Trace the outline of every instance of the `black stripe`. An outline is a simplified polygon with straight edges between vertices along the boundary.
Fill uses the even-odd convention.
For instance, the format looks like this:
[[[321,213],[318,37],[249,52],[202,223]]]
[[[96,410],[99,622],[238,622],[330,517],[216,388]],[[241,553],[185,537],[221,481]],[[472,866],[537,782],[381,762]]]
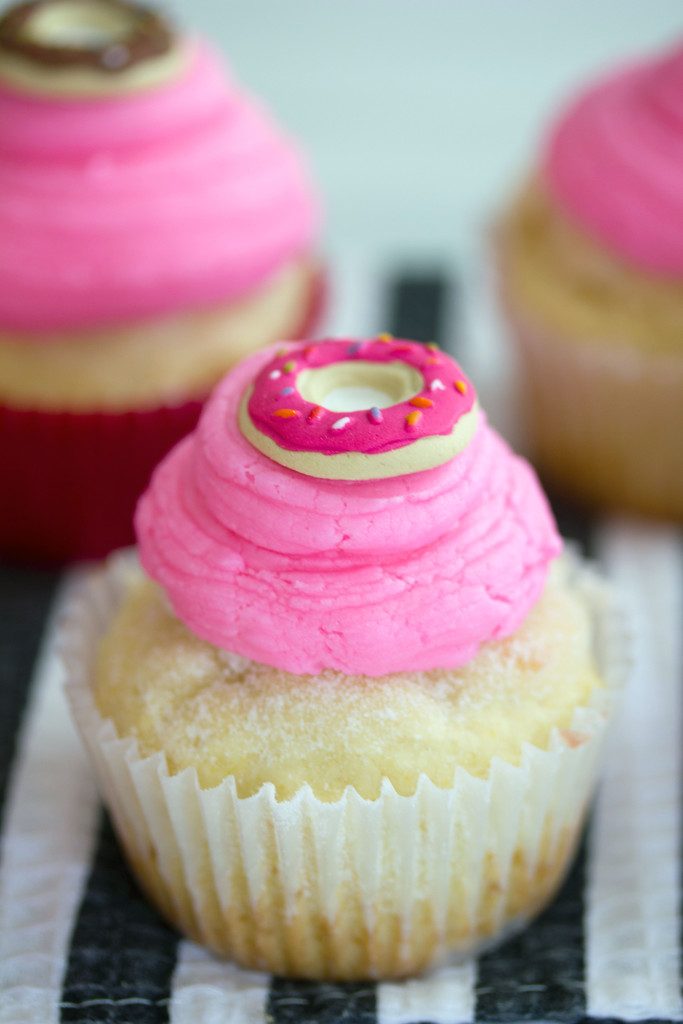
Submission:
[[[580,505],[566,499],[555,492],[542,480],[543,485],[552,507],[560,532],[562,536],[577,543],[585,557],[591,557],[594,553],[594,532],[595,522],[588,511]]]
[[[626,1024],[622,1018],[603,1018],[585,1017],[580,1019],[576,1024]],[[666,1019],[660,1018],[650,1018],[652,1017],[629,1021],[629,1024],[674,1024],[671,1018]]]
[[[72,934],[62,993],[61,1021],[70,1024],[163,1024],[167,1023],[171,981],[176,962],[178,935],[165,924],[137,888],[128,872],[108,819],[103,815],[93,862]]]
[[[299,982],[274,978],[271,985],[267,1009],[267,1019],[280,1024],[376,1024],[376,986],[372,984]]]
[[[583,919],[586,852],[583,844],[571,871],[560,893],[550,908],[532,925],[515,938],[480,958],[477,987],[477,1020],[489,1024],[506,1024],[529,1021],[552,1021],[558,1024],[573,1024],[585,1018]]]
[[[530,929],[498,950],[481,958],[477,994],[477,1013],[480,1020],[505,1022],[530,1020],[577,1021],[585,1015],[583,917],[583,897],[585,882],[585,850],[583,845],[565,885],[552,907]],[[398,282],[392,305],[392,334],[426,340],[431,337],[445,347],[445,339],[431,319],[445,310],[446,280],[405,276]],[[585,510],[554,495],[549,495],[562,535],[577,543],[586,557],[593,551],[593,522]]]
[[[446,311],[449,303],[455,304],[455,282],[448,279],[443,273],[429,272],[418,273],[406,271],[399,274],[389,282],[388,309],[387,323],[389,331],[396,336],[424,342],[435,342],[454,355],[457,338],[454,331],[448,331]]]
[[[22,717],[26,703],[33,666],[47,616],[52,602],[59,576],[56,572],[35,571],[3,566],[0,569],[0,813],[3,807]]]

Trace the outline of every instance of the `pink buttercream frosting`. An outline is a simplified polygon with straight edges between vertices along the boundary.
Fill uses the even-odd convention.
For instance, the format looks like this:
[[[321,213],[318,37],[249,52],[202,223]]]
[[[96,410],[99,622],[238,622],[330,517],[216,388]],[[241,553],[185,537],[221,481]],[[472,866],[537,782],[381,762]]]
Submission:
[[[550,137],[542,170],[551,193],[570,215],[616,255],[648,272],[673,277],[683,276],[683,44],[660,58],[627,68],[602,81],[580,96],[561,117]]]
[[[262,109],[231,82],[216,55],[204,44],[195,44],[186,71],[168,84],[134,94],[84,99],[61,99],[25,95],[0,86],[0,329],[34,333],[54,331],[96,327],[232,300],[259,286],[287,262],[308,252],[315,236],[317,213],[311,187],[299,154]]]
[[[237,654],[295,673],[316,674],[326,669],[371,676],[460,665],[473,657],[482,643],[514,633],[541,594],[550,564],[562,547],[549,507],[530,466],[511,452],[482,415],[474,438],[460,455],[438,468],[394,478],[366,481],[322,481],[279,466],[252,447],[239,430],[236,413],[243,390],[274,355],[273,347],[246,360],[218,386],[203,413],[199,427],[161,463],[138,507],[136,522],[142,565],[165,590],[176,615],[199,636]]]

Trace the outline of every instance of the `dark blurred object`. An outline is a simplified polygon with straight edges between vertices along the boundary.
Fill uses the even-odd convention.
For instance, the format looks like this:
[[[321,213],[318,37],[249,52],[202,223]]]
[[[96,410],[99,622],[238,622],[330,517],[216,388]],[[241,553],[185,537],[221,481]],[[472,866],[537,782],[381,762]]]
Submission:
[[[456,356],[456,339],[447,337],[447,307],[454,297],[448,293],[453,284],[442,274],[437,272],[413,273],[407,271],[399,273],[390,283],[388,328],[395,336],[423,342],[434,342]]]

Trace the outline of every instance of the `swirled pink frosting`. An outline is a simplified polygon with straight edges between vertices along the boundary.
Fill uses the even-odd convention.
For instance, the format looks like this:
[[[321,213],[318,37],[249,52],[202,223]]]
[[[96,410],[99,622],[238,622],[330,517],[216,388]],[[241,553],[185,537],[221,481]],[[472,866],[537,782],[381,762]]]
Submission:
[[[482,643],[511,634],[521,623],[542,592],[550,563],[562,546],[547,503],[531,467],[513,454],[482,416],[475,438],[459,456],[434,470],[388,479],[356,482],[323,481],[288,470],[259,453],[243,437],[237,425],[237,405],[246,386],[275,353],[273,348],[250,358],[221,383],[206,406],[197,430],[178,445],[158,468],[138,507],[136,522],[142,565],[166,592],[176,614],[199,636],[237,654],[295,673],[316,674],[326,669],[375,676],[396,672],[458,666],[474,656]]]
[[[602,81],[580,96],[561,117],[549,139],[543,171],[550,192],[571,216],[615,254],[638,267],[659,275],[677,277],[683,275],[683,44],[656,60],[640,63]]]
[[[244,95],[227,77],[218,57],[204,44],[196,44],[187,71],[169,84],[136,94],[97,99],[68,100],[27,96],[0,86],[0,329],[41,332],[102,326],[230,300],[250,292],[290,260],[304,254],[313,242],[317,216],[312,190],[298,152],[254,101]]]

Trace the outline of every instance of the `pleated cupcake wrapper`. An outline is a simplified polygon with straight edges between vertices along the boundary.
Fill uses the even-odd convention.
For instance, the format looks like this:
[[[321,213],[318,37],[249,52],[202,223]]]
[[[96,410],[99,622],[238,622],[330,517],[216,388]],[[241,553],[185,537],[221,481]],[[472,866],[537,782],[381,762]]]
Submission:
[[[683,458],[680,441],[683,434],[683,352],[666,354],[642,351],[633,346],[621,346],[606,338],[580,342],[565,336],[517,309],[508,295],[505,300],[512,333],[520,355],[520,410],[526,417],[533,449],[543,470],[554,483],[579,496],[615,507],[624,504],[642,512],[683,518]]]
[[[194,768],[170,776],[162,753],[141,759],[134,740],[118,738],[113,724],[99,715],[90,689],[96,648],[136,569],[134,558],[117,556],[74,601],[64,625],[63,649],[68,675],[67,690],[74,716],[92,757],[100,786],[135,873],[164,914],[192,937],[249,966],[288,974],[345,978],[398,976],[425,968],[448,954],[468,952],[535,913],[558,885],[575,844],[594,785],[600,751],[614,699],[625,678],[630,645],[627,626],[610,591],[585,567],[573,566],[572,575],[594,618],[596,651],[607,685],[587,707],[577,709],[570,730],[554,731],[547,751],[526,744],[519,766],[495,760],[485,781],[458,769],[451,788],[441,789],[422,776],[413,796],[398,795],[386,779],[377,800],[365,800],[351,787],[334,803],[321,802],[307,786],[287,801],[277,802],[272,784],[246,799],[238,797],[234,777],[211,789],[201,790]]]
[[[148,484],[153,469],[169,450],[196,425],[204,400],[195,399],[176,404],[122,412],[58,412],[17,408],[0,403],[0,556],[47,564],[103,557],[114,549],[130,545],[134,542],[133,515],[137,500]],[[309,309],[297,337],[305,338],[316,325],[324,304],[326,284],[322,269],[315,278]]]

